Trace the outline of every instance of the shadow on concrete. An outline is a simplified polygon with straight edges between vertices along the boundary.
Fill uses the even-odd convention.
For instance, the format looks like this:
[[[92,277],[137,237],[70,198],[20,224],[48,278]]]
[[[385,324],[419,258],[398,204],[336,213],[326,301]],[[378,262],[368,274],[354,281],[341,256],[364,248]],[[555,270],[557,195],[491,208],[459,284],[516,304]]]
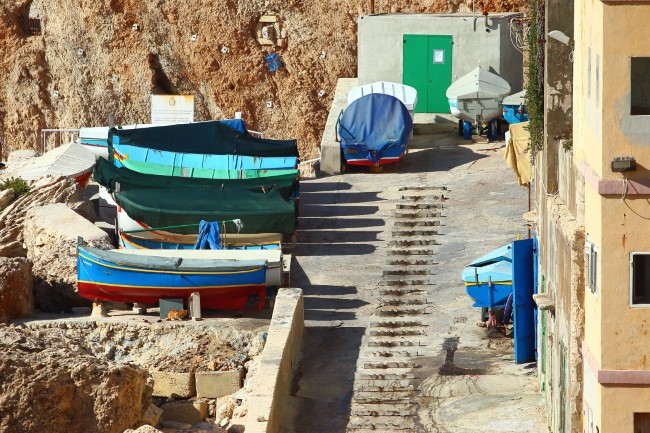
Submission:
[[[313,216],[318,215],[322,217],[367,215],[371,215],[377,213],[380,207],[376,206],[358,206],[336,205],[330,205],[302,204],[301,202],[300,211],[300,216]]]
[[[356,366],[361,341],[365,331],[363,327],[330,327],[306,327],[303,336],[304,344],[301,359],[292,386],[290,395],[285,401],[285,413],[280,429],[281,433],[315,432],[322,433],[345,433],[350,419],[351,404]]]
[[[378,241],[377,235],[382,231],[355,231],[351,230],[341,231],[335,231],[331,229],[326,229],[322,230],[301,230],[298,240],[299,244],[311,244],[329,243],[354,242],[373,242]]]
[[[369,176],[381,177],[382,173],[415,173],[424,170],[429,172],[446,171],[486,157],[486,155],[474,151],[490,145],[486,143],[474,144],[460,140],[458,136],[452,133],[440,134],[416,136],[409,145],[409,151],[400,162],[383,166],[383,172],[373,173],[368,167],[354,166],[347,165],[345,173],[365,173]]]
[[[300,183],[300,187],[301,193],[306,192],[306,193],[315,192],[323,192],[342,191],[351,189],[351,184],[344,182],[313,182],[309,180],[302,180]]]
[[[342,286],[320,285],[311,285],[307,288],[305,288],[305,292],[307,292],[311,296],[322,295],[331,296],[354,295],[358,292],[356,286]]]
[[[318,192],[306,193],[301,190],[300,202],[301,200],[301,205],[318,204],[339,204],[360,203],[375,202],[384,200],[377,196],[378,192],[345,192],[341,193],[337,192]]]
[[[316,297],[311,296],[311,297],[305,299],[304,303],[306,311],[311,310],[329,309],[344,310],[358,308],[368,305],[368,302],[358,299],[350,299],[320,296]],[[335,285],[330,288],[335,289]],[[337,319],[342,320],[339,316]]]
[[[334,243],[325,245],[315,244],[306,244],[296,243],[297,247],[296,254],[302,256],[327,256],[350,255],[364,255],[373,253],[376,248],[370,244],[356,244]]]
[[[329,230],[336,229],[361,228],[370,227],[382,227],[386,225],[385,220],[378,218],[338,218],[334,221],[325,220],[319,217],[308,217],[300,216],[301,228],[306,229],[328,228]]]

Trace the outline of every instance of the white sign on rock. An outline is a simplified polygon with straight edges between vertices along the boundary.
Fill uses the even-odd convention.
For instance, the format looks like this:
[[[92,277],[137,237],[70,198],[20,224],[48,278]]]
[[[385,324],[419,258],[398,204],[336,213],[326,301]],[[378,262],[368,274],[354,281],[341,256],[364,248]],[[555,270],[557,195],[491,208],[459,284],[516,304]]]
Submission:
[[[194,99],[193,95],[151,95],[151,123],[154,124],[164,125],[184,123],[188,123],[193,122],[194,112]]]

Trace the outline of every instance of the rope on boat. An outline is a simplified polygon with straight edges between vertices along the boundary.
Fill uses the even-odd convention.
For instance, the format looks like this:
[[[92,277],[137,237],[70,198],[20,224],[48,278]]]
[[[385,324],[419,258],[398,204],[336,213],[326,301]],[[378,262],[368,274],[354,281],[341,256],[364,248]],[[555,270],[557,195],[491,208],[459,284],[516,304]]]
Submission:
[[[147,228],[131,230],[124,230],[121,232],[127,234],[134,233],[153,231],[173,229],[193,227],[197,227],[200,225],[197,223],[195,224],[187,224],[183,225],[167,226],[152,228]],[[219,221],[219,223],[224,224],[224,230],[225,228],[225,223],[232,222],[236,227],[238,233],[243,227],[243,222],[239,219],[234,219],[228,220]]]

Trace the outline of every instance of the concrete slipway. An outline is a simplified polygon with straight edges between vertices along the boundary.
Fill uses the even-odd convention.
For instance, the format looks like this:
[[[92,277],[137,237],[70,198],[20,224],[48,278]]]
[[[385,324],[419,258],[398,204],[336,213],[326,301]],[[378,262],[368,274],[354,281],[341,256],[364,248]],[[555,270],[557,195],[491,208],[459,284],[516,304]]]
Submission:
[[[286,433],[326,433],[375,431],[450,432],[547,432],[544,402],[538,390],[536,364],[514,365],[511,339],[499,335],[488,337],[485,328],[478,328],[479,312],[470,305],[459,275],[469,261],[516,238],[528,236],[522,215],[527,211],[527,194],[503,160],[504,143],[466,143],[453,133],[415,136],[411,152],[397,165],[387,166],[383,173],[370,173],[366,170],[348,170],[346,174],[307,180],[301,183],[301,210],[298,243],[292,268],[292,286],[304,289],[305,324],[302,353],[279,431]],[[396,317],[398,308],[406,317]],[[410,320],[411,327],[400,327]]]

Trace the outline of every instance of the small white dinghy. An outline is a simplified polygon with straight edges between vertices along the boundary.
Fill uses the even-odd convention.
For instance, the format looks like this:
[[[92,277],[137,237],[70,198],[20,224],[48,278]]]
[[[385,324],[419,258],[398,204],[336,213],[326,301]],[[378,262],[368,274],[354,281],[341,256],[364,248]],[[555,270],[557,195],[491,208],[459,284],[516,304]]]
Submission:
[[[446,92],[452,116],[453,115],[462,121],[475,122],[478,129],[481,123],[485,123],[502,116],[502,99],[510,93],[511,87],[503,78],[478,66],[471,72],[460,78],[450,85]]]
[[[382,81],[380,81],[353,88],[348,93],[348,106],[354,101],[366,95],[373,93],[378,93],[390,95],[400,100],[405,105],[412,117],[417,103],[417,90],[410,86],[398,83]]]
[[[72,142],[54,149],[38,157],[24,160],[14,165],[10,165],[8,176],[15,177],[19,177],[25,180],[35,180],[47,176],[64,176],[70,178],[74,178],[84,187],[92,172],[95,162],[95,156],[82,145],[76,142]]]

